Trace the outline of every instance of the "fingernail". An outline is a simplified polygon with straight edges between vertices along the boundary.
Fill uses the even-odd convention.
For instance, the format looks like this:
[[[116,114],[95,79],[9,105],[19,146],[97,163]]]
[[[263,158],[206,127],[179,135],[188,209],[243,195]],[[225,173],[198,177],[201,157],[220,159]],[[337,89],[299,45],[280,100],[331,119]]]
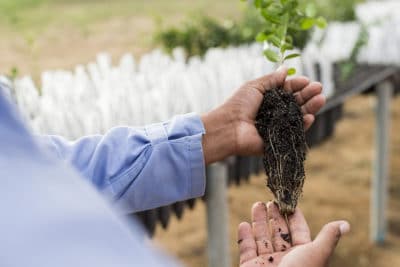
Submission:
[[[348,233],[350,230],[350,226],[348,222],[344,222],[340,224],[339,228],[342,235]]]

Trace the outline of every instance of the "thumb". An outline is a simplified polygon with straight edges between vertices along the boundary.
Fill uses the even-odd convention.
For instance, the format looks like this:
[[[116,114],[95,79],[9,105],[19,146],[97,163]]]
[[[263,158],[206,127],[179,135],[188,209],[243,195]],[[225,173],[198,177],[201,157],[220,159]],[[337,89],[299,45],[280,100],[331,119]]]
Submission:
[[[285,66],[281,66],[278,70],[269,74],[259,78],[251,82],[253,86],[257,89],[263,94],[268,90],[283,86],[286,79],[288,70]]]
[[[327,224],[324,226],[313,242],[318,250],[319,248],[322,257],[327,260],[331,255],[336,247],[342,235],[347,234],[350,230],[350,224],[346,221],[336,221]]]

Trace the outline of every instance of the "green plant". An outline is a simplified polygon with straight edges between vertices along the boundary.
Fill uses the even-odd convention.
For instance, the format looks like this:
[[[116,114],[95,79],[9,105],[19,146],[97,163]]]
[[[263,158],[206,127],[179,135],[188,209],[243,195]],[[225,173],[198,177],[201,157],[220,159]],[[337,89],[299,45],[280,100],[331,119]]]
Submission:
[[[251,43],[254,41],[257,31],[263,23],[259,16],[252,11],[249,10],[245,12],[243,19],[238,22],[230,20],[225,20],[221,22],[213,18],[205,16],[196,16],[185,21],[180,28],[176,28],[176,27],[164,29],[160,26],[155,35],[155,43],[160,44],[169,54],[176,47],[183,47],[188,57],[196,55],[203,56],[209,48],[218,47],[226,47],[230,45],[237,45]]]
[[[248,5],[242,17],[238,20],[225,20],[221,21],[210,17],[199,15],[188,19],[180,27],[166,28],[159,27],[155,35],[155,42],[163,47],[167,52],[171,52],[174,48],[179,46],[184,48],[188,57],[195,55],[204,55],[209,48],[216,47],[225,47],[229,45],[237,46],[238,45],[252,43],[256,38],[261,29],[269,29],[264,17],[257,5],[265,5],[265,2],[276,2],[274,1],[266,1],[252,0],[252,5]],[[365,0],[298,0],[295,9],[299,11],[305,17],[309,16],[316,22],[317,26],[326,24],[321,17],[316,18],[315,14],[320,14],[329,21],[333,20],[338,21],[347,21],[355,19],[354,10],[354,5]],[[292,45],[300,50],[304,48],[310,36],[310,30],[299,30],[298,27],[288,27],[288,35],[292,37],[293,42]],[[289,1],[275,1],[280,3]],[[308,19],[305,24],[310,23]]]
[[[264,29],[257,35],[256,40],[260,42],[264,42],[266,45],[264,52],[265,57],[270,61],[282,65],[286,60],[298,57],[300,54],[291,52],[294,48],[294,35],[299,32],[306,32],[315,26],[322,28],[326,27],[327,21],[322,17],[316,17],[317,10],[314,4],[308,4],[304,10],[300,8],[298,0],[254,0],[253,3],[256,8],[262,16],[264,20]],[[296,70],[291,67],[288,71],[289,75],[295,74]]]
[[[310,3],[314,4],[316,8],[318,14],[325,18],[329,21],[353,21],[356,19],[355,15],[355,11],[354,6],[359,3],[365,2],[365,0],[312,0],[314,1],[306,0],[299,0],[299,4],[301,8],[305,8]]]
[[[16,81],[15,80],[18,76],[19,75],[19,71],[17,67],[15,66],[11,68],[8,77],[9,75],[9,77],[12,81]]]

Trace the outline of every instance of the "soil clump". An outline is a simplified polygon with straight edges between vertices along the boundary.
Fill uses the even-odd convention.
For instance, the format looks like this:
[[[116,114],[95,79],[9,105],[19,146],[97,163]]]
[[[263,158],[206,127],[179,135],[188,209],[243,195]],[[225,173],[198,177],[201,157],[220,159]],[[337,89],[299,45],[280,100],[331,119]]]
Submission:
[[[275,196],[280,212],[284,215],[289,215],[293,213],[297,205],[298,200],[301,195],[305,178],[304,163],[306,157],[307,145],[306,143],[302,112],[292,93],[287,92],[280,88],[270,90],[266,91],[263,101],[256,118],[256,127],[264,142],[264,151],[263,162],[267,178],[267,185]]]

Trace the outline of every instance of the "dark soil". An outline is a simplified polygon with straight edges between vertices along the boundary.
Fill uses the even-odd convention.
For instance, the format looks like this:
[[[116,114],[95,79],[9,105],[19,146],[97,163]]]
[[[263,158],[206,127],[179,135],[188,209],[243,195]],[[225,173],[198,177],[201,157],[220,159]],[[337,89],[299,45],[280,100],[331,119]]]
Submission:
[[[267,177],[267,185],[271,190],[275,197],[282,215],[289,215],[293,213],[297,205],[298,200],[301,195],[305,177],[304,164],[307,148],[304,129],[302,112],[293,95],[281,89],[272,89],[265,93],[263,101],[256,118],[256,126],[259,133],[264,141],[264,156],[263,161],[265,170]]]

